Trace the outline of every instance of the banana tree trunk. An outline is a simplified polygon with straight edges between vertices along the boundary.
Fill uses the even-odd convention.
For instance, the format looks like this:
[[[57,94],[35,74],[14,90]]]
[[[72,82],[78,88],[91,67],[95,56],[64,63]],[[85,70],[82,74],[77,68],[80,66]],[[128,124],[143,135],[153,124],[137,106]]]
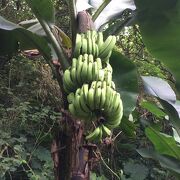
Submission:
[[[91,145],[83,145],[83,124],[79,121],[74,119],[65,111],[63,111],[63,115],[62,119],[63,123],[65,126],[65,131],[57,133],[57,134],[52,144],[51,151],[54,164],[55,178],[57,180],[88,180],[90,175],[90,169],[91,164],[89,163],[92,157],[89,155],[93,153],[92,152],[94,147]]]

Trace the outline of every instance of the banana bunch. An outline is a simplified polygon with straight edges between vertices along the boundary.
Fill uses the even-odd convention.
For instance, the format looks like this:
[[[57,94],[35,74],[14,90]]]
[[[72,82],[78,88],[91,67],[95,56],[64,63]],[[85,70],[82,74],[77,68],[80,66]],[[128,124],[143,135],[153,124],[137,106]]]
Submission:
[[[102,32],[89,31],[84,34],[77,34],[76,41],[76,45],[74,51],[74,56],[72,59],[72,63],[71,67],[65,70],[63,77],[63,83],[64,89],[68,95],[67,98],[69,105],[69,110],[71,114],[75,117],[83,120],[89,123],[95,122],[96,126],[95,129],[86,136],[86,139],[91,141],[96,140],[100,141],[104,136],[111,136],[111,129],[116,128],[120,124],[123,113],[123,108],[122,101],[120,95],[116,90],[115,84],[112,80],[112,75],[113,71],[111,66],[109,63],[109,58],[116,42],[116,36],[109,36],[104,42]]]
[[[85,83],[90,83],[93,81],[106,81],[108,85],[112,85],[112,86],[115,90],[115,85],[112,80],[112,68],[110,64],[109,63],[105,63],[103,66],[100,58],[97,58],[95,60],[92,54],[88,55],[89,54],[85,54],[83,55],[79,55],[78,59],[74,58],[72,60],[72,65],[69,69],[65,70],[63,78],[63,83],[65,91],[69,94],[70,92],[74,92],[77,88],[82,86]],[[104,68],[102,67],[105,66]]]
[[[89,87],[89,84],[83,84],[82,88],[78,88],[75,93],[70,93],[67,97],[69,105],[69,110],[72,115],[78,118],[85,120],[91,121],[95,121],[98,119],[103,118],[104,122],[99,126],[91,133],[85,138],[88,140],[93,140],[100,136],[102,138],[103,133],[104,131],[105,135],[109,135],[111,131],[109,130],[116,127],[120,124],[123,113],[123,110],[122,101],[120,97],[120,94],[116,92],[113,88],[106,83],[106,81],[93,81]]]
[[[74,51],[74,57],[79,57],[79,55],[88,54],[92,54],[96,59],[97,57],[101,58],[102,62],[109,62],[109,58],[111,55],[113,47],[114,48],[116,41],[116,36],[114,36],[110,35],[104,42],[103,37],[103,36],[102,32],[90,31],[88,31],[84,34],[77,34],[76,39],[76,45]]]

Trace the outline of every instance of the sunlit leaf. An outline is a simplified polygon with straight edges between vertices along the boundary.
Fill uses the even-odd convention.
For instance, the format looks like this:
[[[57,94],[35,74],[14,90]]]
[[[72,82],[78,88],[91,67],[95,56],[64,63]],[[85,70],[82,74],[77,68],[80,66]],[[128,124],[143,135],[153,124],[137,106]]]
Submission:
[[[156,116],[160,118],[164,117],[166,114],[156,105],[152,103],[147,101],[144,101],[140,103],[141,107],[145,108],[146,109],[150,112]]]
[[[175,93],[169,84],[164,80],[160,78],[151,76],[141,76],[146,93],[147,93],[154,96],[158,97],[162,99],[170,102],[175,103],[176,99],[176,95]]]
[[[151,127],[149,127],[145,129],[146,136],[149,138],[154,145],[154,146],[158,153],[171,156],[176,158],[180,160],[180,146],[177,145],[175,139],[171,136],[167,135],[163,133],[161,133],[157,131]]]
[[[106,23],[111,19],[114,18],[119,15],[126,9],[130,9],[135,10],[136,6],[135,8],[134,1],[132,0],[122,0],[118,1],[118,3],[117,4],[117,0],[111,0],[111,1],[104,9],[98,17],[95,22],[95,25],[97,29],[101,28],[99,27]],[[90,3],[96,10],[103,2],[103,0],[91,0]]]

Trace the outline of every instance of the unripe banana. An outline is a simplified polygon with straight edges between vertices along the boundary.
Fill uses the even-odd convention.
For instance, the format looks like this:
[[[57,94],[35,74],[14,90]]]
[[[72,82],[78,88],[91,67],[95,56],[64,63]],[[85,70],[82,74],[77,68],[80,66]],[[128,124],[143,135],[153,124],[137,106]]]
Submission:
[[[90,121],[90,122],[98,120],[98,127],[91,133],[85,138],[88,140],[94,140],[101,141],[103,134],[110,136],[112,128],[116,128],[120,124],[123,113],[123,108],[122,101],[120,97],[120,94],[115,91],[115,84],[112,80],[112,68],[109,62],[109,57],[111,56],[112,50],[115,44],[116,40],[116,36],[109,36],[104,43],[102,31],[98,33],[95,31],[88,31],[84,34],[77,34],[76,41],[76,45],[74,51],[74,57],[72,60],[72,66],[64,72],[63,81],[64,90],[68,93],[67,99],[69,104],[69,110],[72,115],[77,118]],[[105,120],[101,122],[99,120],[100,117],[104,118]]]
[[[81,107],[80,100],[80,96],[78,95],[76,95],[74,100],[73,104],[75,108],[76,113],[77,115],[76,116],[80,118],[84,118],[83,119],[88,117],[89,116],[87,112],[83,111],[83,108]]]
[[[82,41],[82,54],[86,54],[88,51],[87,39],[83,38]]]
[[[103,58],[107,58],[110,52],[111,52],[115,45],[116,41],[116,37],[114,36],[109,36],[104,43],[99,51],[101,51],[99,53],[99,57],[103,59]]]
[[[101,88],[96,86],[95,92],[95,96],[94,100],[95,108],[98,109],[99,109],[101,97]]]
[[[89,89],[89,85],[88,84],[84,84],[82,87],[83,94],[86,101],[87,102],[88,93]]]
[[[98,78],[98,74],[99,76],[98,71],[99,71],[97,62],[96,61],[93,63],[92,72],[92,78],[93,80],[97,80]]]
[[[86,83],[88,78],[88,62],[87,61],[89,60],[85,59],[82,66],[81,73],[80,72],[81,79],[83,83]]]
[[[92,75],[93,63],[91,62],[89,62],[87,72],[87,81],[90,82],[93,80],[93,73]]]
[[[65,89],[64,87],[65,91],[67,88],[68,92],[69,90],[72,91],[76,88],[76,87],[71,78],[71,74],[69,69],[65,70],[63,78],[63,82]]]
[[[77,73],[76,68],[71,68],[71,78],[73,83],[74,81],[74,84],[77,84],[78,83],[77,78]]]
[[[80,53],[80,51],[82,44],[81,39],[81,35],[79,34],[76,35],[76,40],[74,52],[74,57],[78,57]]]
[[[73,104],[69,104],[69,110],[72,115],[76,117],[76,112],[75,108]]]
[[[99,108],[102,110],[104,109],[104,105],[106,100],[106,88],[102,88],[101,91],[101,95]]]
[[[98,80],[103,81],[104,81],[105,77],[105,73],[104,70],[100,69],[98,75]]]
[[[97,58],[96,60],[98,67],[98,69],[102,69],[102,63],[100,58]]]
[[[94,99],[95,89],[94,88],[90,88],[88,92],[87,101],[87,103],[91,110],[92,112],[95,108],[94,103]]]
[[[77,62],[77,80],[79,85],[81,85],[83,83],[81,77],[81,73],[83,64],[82,60],[83,62],[83,57],[84,56],[80,55]]]
[[[98,128],[95,128],[95,130],[87,136],[86,135],[86,140],[88,140],[92,141],[97,139],[99,135],[100,131],[100,127],[96,127]]]
[[[74,93],[70,93],[67,97],[67,98],[69,104],[73,103],[75,98]]]
[[[102,124],[102,129],[106,136],[110,136],[111,134],[111,130],[109,128]]]
[[[103,33],[102,32],[98,32],[97,40],[97,44],[99,48],[100,49],[101,49],[104,42],[103,41]]]
[[[77,66],[77,59],[75,58],[72,59],[72,64],[71,69],[74,68],[78,67]]]
[[[94,62],[94,58],[92,54],[90,54],[88,58],[88,63],[91,63],[89,62],[93,63]]]

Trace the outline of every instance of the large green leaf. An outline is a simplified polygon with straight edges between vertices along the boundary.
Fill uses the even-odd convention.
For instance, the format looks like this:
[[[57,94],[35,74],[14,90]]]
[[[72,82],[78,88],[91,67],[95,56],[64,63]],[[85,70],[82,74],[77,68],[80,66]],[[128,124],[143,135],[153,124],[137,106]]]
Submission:
[[[164,118],[166,114],[156,105],[151,102],[147,101],[142,101],[140,104],[140,106],[146,109],[153,114],[159,118]]]
[[[135,122],[129,121],[127,117],[123,116],[122,120],[121,121],[120,127],[123,132],[129,137],[134,138],[136,137],[136,125],[133,123]]]
[[[26,0],[26,1],[31,9],[32,9],[33,12],[37,18],[42,20],[43,21],[44,21],[49,24],[54,24],[55,18],[55,16],[53,4],[51,0]]]
[[[112,65],[113,71],[113,81],[115,82],[117,91],[119,91],[121,95],[123,102],[124,111],[124,115],[128,116],[132,111],[135,108],[138,94],[138,84],[137,73],[135,65],[127,58],[120,53],[117,49],[114,49],[110,58],[110,64]]]
[[[0,55],[5,55],[11,53],[17,52],[18,48],[17,44],[18,44],[20,49],[22,50],[26,49],[37,48],[42,54],[45,58],[50,60],[51,58],[51,50],[48,45],[48,43],[45,38],[44,38],[33,33],[25,29],[18,25],[8,21],[2,17],[0,15],[0,43],[1,41],[0,50]]]
[[[137,16],[138,22],[143,39],[144,42],[148,49],[154,56],[160,60],[166,65],[167,65],[174,75],[177,82],[177,87],[180,91],[180,71],[179,73],[180,65],[180,23],[180,1],[178,0],[134,0],[137,7]]]
[[[172,172],[177,176],[180,178],[180,161],[174,158],[168,156],[162,155],[161,155],[155,151],[151,149],[138,149],[137,151],[142,157],[147,158],[151,158],[155,160],[158,160],[162,167],[166,168]]]
[[[149,127],[145,129],[146,136],[149,138],[154,145],[155,149],[159,152],[158,153],[171,156],[175,158],[180,160],[180,146],[177,145],[175,139],[171,136],[167,135],[163,133],[161,133],[157,131],[151,127]]]

